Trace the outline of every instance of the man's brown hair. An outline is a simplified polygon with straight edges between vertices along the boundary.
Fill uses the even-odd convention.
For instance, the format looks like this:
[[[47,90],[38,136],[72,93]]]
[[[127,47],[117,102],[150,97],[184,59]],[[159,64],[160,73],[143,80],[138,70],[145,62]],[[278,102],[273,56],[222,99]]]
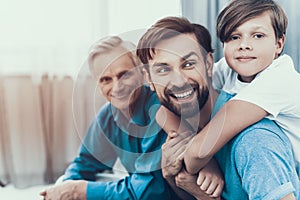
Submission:
[[[209,52],[213,52],[211,45],[211,38],[210,34],[206,28],[198,24],[193,24],[189,22],[186,18],[178,17],[167,17],[158,21],[150,28],[146,32],[141,38],[137,46],[137,54],[140,59],[144,64],[148,64],[149,60],[151,60],[153,55],[155,54],[155,47],[160,41],[172,38],[181,34],[195,34],[201,50],[204,56]]]

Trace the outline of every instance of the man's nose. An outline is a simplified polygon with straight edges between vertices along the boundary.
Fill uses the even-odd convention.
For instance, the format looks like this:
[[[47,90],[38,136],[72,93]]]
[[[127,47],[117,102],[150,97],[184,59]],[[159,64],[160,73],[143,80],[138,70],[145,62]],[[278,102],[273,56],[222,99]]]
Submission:
[[[179,88],[184,86],[185,84],[186,86],[187,78],[186,76],[182,71],[178,70],[176,72],[175,70],[172,74],[171,81],[172,85],[179,87]]]
[[[118,92],[118,91],[122,90],[123,86],[123,84],[121,80],[119,78],[115,77],[114,79],[113,77],[113,83],[112,88],[114,92]]]

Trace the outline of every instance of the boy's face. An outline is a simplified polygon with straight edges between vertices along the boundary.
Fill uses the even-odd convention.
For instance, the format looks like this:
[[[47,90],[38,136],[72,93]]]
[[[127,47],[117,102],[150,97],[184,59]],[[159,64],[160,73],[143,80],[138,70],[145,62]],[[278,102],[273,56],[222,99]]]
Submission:
[[[124,54],[124,51],[113,50],[112,52],[101,54],[99,54],[94,57],[93,64],[95,70],[98,78],[98,86],[105,98],[117,108],[123,110],[128,109],[131,104],[137,99],[140,94],[140,88],[143,84],[143,77],[140,71],[135,65],[132,59],[129,55],[129,53]]]
[[[152,60],[149,60],[150,84],[151,88],[156,91],[158,97],[161,103],[178,115],[189,117],[194,116],[204,105],[207,102],[209,94],[207,78],[207,66],[201,53],[200,48],[194,35],[190,34],[184,34],[159,42],[155,47],[155,53]]]
[[[230,40],[224,43],[224,55],[229,66],[235,71],[239,74],[243,81],[250,82],[254,79],[256,74],[260,72],[270,65],[275,58],[280,54],[283,48],[284,42],[284,37],[278,40],[276,39],[274,30],[272,26],[270,17],[269,12],[265,12],[258,16],[247,21],[238,27],[231,35]]]

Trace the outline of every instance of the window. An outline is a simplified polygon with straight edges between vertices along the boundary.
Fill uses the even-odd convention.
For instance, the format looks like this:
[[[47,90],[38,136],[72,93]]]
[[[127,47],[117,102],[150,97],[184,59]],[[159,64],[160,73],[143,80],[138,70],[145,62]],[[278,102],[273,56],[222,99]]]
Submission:
[[[143,29],[147,28],[160,18],[171,15],[176,16],[181,15],[180,0],[130,0],[126,1],[122,0],[82,0],[78,1],[66,0],[30,0],[24,1],[12,0],[4,2],[0,7],[0,22],[1,26],[0,49],[0,73],[40,73],[51,72],[76,73],[78,68],[87,56],[88,49],[93,42],[107,35],[120,34],[139,29]]]

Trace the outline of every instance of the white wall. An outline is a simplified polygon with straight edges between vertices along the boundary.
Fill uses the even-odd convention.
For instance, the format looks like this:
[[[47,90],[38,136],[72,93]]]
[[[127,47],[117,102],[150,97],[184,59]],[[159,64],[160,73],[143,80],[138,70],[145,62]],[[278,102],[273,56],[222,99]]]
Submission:
[[[93,42],[104,36],[114,34],[118,34],[138,29],[147,28],[158,19],[168,15],[180,15],[180,0],[166,0],[162,1],[158,0],[25,0],[1,0],[0,5],[0,73],[28,73],[61,72],[76,73],[81,64],[84,61],[90,46]]]

